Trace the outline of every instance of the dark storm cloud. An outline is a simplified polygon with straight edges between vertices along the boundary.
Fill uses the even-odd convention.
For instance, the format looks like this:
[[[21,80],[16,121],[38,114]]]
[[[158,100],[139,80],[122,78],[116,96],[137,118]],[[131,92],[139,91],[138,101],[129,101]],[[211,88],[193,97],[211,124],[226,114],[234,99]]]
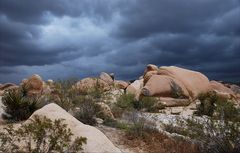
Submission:
[[[203,72],[212,79],[239,80],[240,74],[239,66],[240,64],[240,5],[239,0],[180,0],[130,0],[55,0],[43,0],[39,1],[29,0],[0,0],[0,80],[10,80],[14,78],[21,79],[32,73],[38,73],[46,77],[57,78],[63,75],[65,77],[82,75],[80,76],[96,75],[101,71],[114,72],[118,78],[129,79],[136,78],[142,74],[145,66],[150,63],[160,66],[167,65],[175,65]]]
[[[104,19],[108,19],[111,15],[111,13],[117,6],[114,4],[118,4],[107,0],[102,0],[101,2],[98,0],[43,0],[39,1],[29,0],[25,0],[21,1],[17,0],[2,0],[0,3],[0,13],[5,14],[11,19],[16,21],[28,23],[38,24],[42,24],[49,21],[44,17],[49,13],[50,13],[56,16],[62,16],[66,15],[74,17],[88,15],[100,17]]]

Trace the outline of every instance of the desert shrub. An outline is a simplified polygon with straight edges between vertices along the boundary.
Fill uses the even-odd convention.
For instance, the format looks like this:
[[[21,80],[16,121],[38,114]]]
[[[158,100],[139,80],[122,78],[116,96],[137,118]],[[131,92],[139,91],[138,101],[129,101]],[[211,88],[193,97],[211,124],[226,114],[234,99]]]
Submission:
[[[136,100],[135,101],[135,96],[132,94],[122,94],[117,100],[117,101],[116,105],[121,108],[125,110],[127,109],[131,109],[134,108],[134,103]]]
[[[76,113],[75,117],[80,121],[84,123],[84,124],[95,125],[96,123],[96,119],[95,119],[97,111],[96,104],[92,97],[87,95],[83,95],[81,96],[77,96],[79,97],[75,99],[75,102],[74,102],[79,109]]]
[[[225,118],[223,119],[232,120],[236,120],[240,121],[240,109],[235,107],[234,103],[225,98],[224,98],[217,96],[215,92],[208,92],[204,94],[200,94],[198,98],[200,100],[201,104],[197,107],[197,111],[196,114],[199,115],[207,115],[216,119]]]
[[[231,121],[226,118],[223,118],[219,120],[217,120],[213,118],[189,118],[189,119],[182,120],[184,119],[178,119],[176,125],[171,124],[166,126],[165,129],[166,130],[171,133],[176,133],[189,137],[194,140],[196,140],[203,151],[207,153],[234,153],[238,151],[240,151],[240,122],[238,121]]]
[[[23,125],[17,129],[14,129],[12,125],[6,127],[4,132],[0,132],[0,152],[20,152],[39,153],[62,152],[77,152],[82,150],[82,145],[87,142],[85,137],[77,137],[72,143],[71,139],[73,135],[71,131],[67,126],[68,125],[63,123],[63,119],[59,119],[52,121],[45,117],[41,118],[38,116],[34,116],[32,120],[28,123]]]
[[[37,109],[37,98],[31,97],[27,97],[23,95],[25,94],[20,91],[22,90],[7,90],[9,91],[5,92],[3,97],[2,98],[2,104],[3,102],[5,112],[4,117],[10,119],[17,121],[24,120],[30,117],[33,112]]]
[[[183,98],[186,98],[186,96],[184,96],[182,88],[179,86],[173,81],[171,83],[171,97],[176,98],[181,98],[179,99]]]
[[[205,115],[212,116],[214,112],[215,108],[215,103],[220,99],[216,94],[215,92],[206,92],[208,93],[203,93],[198,96],[198,100],[199,99],[201,103],[197,108],[196,114],[199,115]]]
[[[135,96],[132,94],[125,93],[127,94],[122,94],[119,98],[118,96],[117,102],[113,105],[112,110],[113,115],[116,117],[121,117],[122,115],[125,111],[129,111],[134,110],[134,103],[136,103]]]
[[[157,112],[161,109],[164,109],[164,106],[159,103],[158,102],[156,98],[154,97],[143,97],[138,101],[134,101],[134,108],[138,110],[144,110],[148,112],[156,113]]]
[[[120,122],[114,119],[108,118],[104,120],[103,123],[105,125],[111,127],[120,129],[125,130],[126,130],[131,126],[129,124],[122,122]]]
[[[222,98],[220,98],[220,99],[216,101],[216,105],[215,112],[216,112],[214,116],[217,119],[221,119],[222,117],[222,119],[236,122],[240,122],[240,108],[235,107],[234,103],[226,99]]]
[[[59,80],[55,82],[54,83],[54,90],[52,94],[50,95],[49,96],[49,101],[53,102],[57,104],[67,111],[71,109],[74,105],[72,101],[79,93],[78,94],[77,90],[73,89],[72,86],[77,82],[76,79],[70,79],[66,80]]]

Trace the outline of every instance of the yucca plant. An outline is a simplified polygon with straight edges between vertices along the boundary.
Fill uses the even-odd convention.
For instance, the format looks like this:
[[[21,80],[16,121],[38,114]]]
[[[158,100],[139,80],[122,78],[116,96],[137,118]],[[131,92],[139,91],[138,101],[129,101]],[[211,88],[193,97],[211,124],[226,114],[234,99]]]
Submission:
[[[24,120],[30,117],[33,112],[37,109],[37,99],[35,98],[31,98],[24,96],[24,94],[19,90],[8,90],[8,91],[4,93],[4,95],[2,99],[2,104],[3,102],[5,112],[3,116],[4,117],[8,119],[13,119],[11,120],[17,121]]]

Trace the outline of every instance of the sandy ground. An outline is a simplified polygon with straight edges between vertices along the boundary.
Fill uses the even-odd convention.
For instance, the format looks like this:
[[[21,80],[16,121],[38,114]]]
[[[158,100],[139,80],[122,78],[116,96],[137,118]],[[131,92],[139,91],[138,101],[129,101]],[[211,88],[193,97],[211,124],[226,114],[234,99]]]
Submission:
[[[102,125],[98,125],[98,127],[97,128],[106,135],[111,142],[124,153],[146,153],[140,148],[142,147],[137,146],[133,147],[128,145],[128,143],[132,143],[128,141],[130,140],[126,140],[126,138],[124,136],[125,133],[121,130],[114,128]]]

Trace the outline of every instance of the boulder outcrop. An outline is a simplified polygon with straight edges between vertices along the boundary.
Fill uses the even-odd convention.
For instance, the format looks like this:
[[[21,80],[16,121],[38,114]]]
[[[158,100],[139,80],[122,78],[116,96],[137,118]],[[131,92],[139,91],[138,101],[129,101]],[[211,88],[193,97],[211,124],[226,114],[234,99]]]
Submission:
[[[134,94],[136,99],[139,99],[140,93],[141,95],[141,90],[143,86],[143,79],[141,80],[136,80],[127,87],[126,92],[132,94]]]
[[[53,103],[51,103],[36,111],[30,118],[31,119],[35,115],[41,116],[45,116],[50,119],[53,120],[60,119],[64,119],[64,121],[70,129],[73,134],[73,137],[78,137],[82,136],[87,138],[87,143],[83,145],[83,152],[100,153],[121,153],[121,151],[113,145],[113,143],[100,131],[94,127],[87,125],[86,125],[82,123],[72,116],[59,106]],[[25,121],[28,122],[28,121],[29,120]]]
[[[189,97],[189,94],[183,83],[182,83],[176,79],[170,76],[162,75],[153,75],[143,88],[142,90],[142,94],[146,96],[150,96],[165,97],[184,98]]]
[[[74,88],[78,90],[81,93],[88,93],[94,90],[94,88],[99,88],[101,90],[106,91],[110,90],[110,86],[104,81],[102,79],[94,78],[85,78],[81,80],[75,84]]]
[[[119,80],[114,80],[114,86],[119,89],[126,89],[129,85],[129,83],[125,81]]]
[[[100,79],[101,79],[107,83],[109,85],[113,85],[114,81],[110,75],[104,72],[103,71],[100,75]]]
[[[187,90],[189,94],[192,98],[196,98],[200,93],[203,93],[209,91],[209,81],[207,77],[201,73],[199,72],[194,71],[181,68],[175,66],[171,66],[167,67],[165,66],[159,68],[158,73],[160,75],[166,75],[171,77],[174,78],[179,81],[184,85]]]

